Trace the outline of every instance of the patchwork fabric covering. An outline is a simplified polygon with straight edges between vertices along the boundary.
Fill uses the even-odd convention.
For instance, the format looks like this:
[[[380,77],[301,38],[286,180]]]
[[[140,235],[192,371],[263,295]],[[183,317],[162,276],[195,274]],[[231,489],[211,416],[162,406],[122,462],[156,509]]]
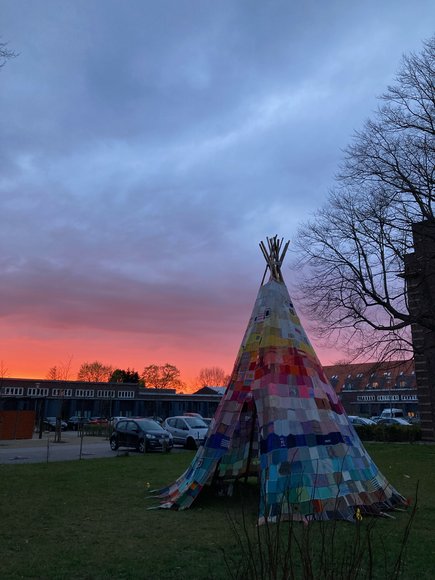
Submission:
[[[269,281],[261,286],[254,307],[228,386],[210,426],[208,437],[185,473],[170,486],[157,492],[162,508],[184,509],[189,507],[205,485],[215,485],[221,492],[232,487],[229,482],[257,474],[260,482],[259,522],[290,518],[299,520],[328,519],[354,520],[357,511],[374,514],[405,504],[405,500],[386,480],[368,455],[346,415],[342,405],[326,377],[296,313],[281,274],[280,268],[287,246],[282,250],[282,242],[274,238],[268,240],[269,251],[262,247],[271,275]]]

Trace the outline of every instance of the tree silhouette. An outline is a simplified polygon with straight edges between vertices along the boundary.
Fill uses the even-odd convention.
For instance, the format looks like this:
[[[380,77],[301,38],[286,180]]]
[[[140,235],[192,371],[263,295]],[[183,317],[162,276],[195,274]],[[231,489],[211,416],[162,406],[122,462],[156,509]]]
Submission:
[[[421,53],[404,56],[394,85],[388,87],[373,118],[365,123],[363,129],[355,134],[352,143],[347,147],[344,161],[339,171],[335,188],[330,194],[326,205],[315,214],[314,218],[300,228],[296,243],[302,275],[298,298],[307,317],[312,320],[317,334],[329,344],[339,345],[353,358],[397,358],[401,353],[409,358],[411,350],[410,325],[416,323],[430,330],[435,330],[435,316],[430,312],[409,313],[404,268],[405,256],[413,251],[412,224],[424,221],[434,222],[435,147],[435,37],[425,42]]]

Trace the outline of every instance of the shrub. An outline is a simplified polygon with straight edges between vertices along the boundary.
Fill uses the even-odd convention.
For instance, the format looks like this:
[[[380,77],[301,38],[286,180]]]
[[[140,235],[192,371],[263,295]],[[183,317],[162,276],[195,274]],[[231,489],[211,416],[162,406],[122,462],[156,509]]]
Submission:
[[[361,440],[366,441],[400,442],[413,442],[421,440],[421,427],[418,425],[407,426],[395,425],[380,425],[359,425],[355,426],[357,432]]]
[[[384,540],[385,528],[376,529],[381,517],[364,517],[356,510],[355,524],[339,521],[325,521],[320,518],[307,524],[293,521],[279,521],[254,527],[249,525],[243,509],[241,519],[229,517],[231,528],[241,555],[233,558],[223,551],[229,577],[235,580],[351,580],[374,580],[379,578],[397,580],[410,570],[405,570],[407,546],[412,525],[416,516],[418,487],[418,483],[414,505],[399,533],[399,538],[393,549],[386,547]],[[341,526],[350,526],[348,531],[344,536],[342,532]]]
[[[110,430],[109,426],[105,425],[95,424],[85,424],[83,430],[85,436],[91,436],[108,437],[110,434]]]

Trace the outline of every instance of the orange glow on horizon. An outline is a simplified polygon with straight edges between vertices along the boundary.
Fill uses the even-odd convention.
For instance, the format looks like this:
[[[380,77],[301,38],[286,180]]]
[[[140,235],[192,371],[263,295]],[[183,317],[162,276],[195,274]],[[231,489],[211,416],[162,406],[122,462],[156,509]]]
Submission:
[[[197,388],[195,380],[202,368],[221,367],[227,375],[231,374],[244,332],[250,311],[249,305],[245,305],[247,310],[228,317],[228,324],[217,324],[213,322],[196,332],[184,333],[175,328],[173,334],[162,334],[104,329],[68,327],[45,327],[26,319],[11,316],[0,321],[0,369],[4,377],[38,379],[45,379],[50,368],[54,366],[63,367],[71,360],[68,380],[76,380],[79,368],[85,362],[99,361],[114,368],[135,369],[140,375],[146,365],[171,363],[180,370],[182,380],[185,384],[184,392],[189,392]],[[333,349],[315,348],[322,365],[332,364],[345,357],[340,351]]]
[[[187,392],[196,389],[195,380],[202,368],[216,366],[221,367],[226,374],[230,374],[239,348],[240,337],[226,337],[220,346],[205,342],[193,341],[185,345],[179,344],[176,336],[170,344],[167,338],[162,341],[165,346],[157,346],[153,340],[145,343],[143,337],[135,335],[104,334],[96,333],[92,335],[88,334],[86,341],[78,337],[60,340],[54,338],[41,340],[28,337],[14,337],[0,339],[0,359],[5,377],[39,379],[45,379],[50,367],[66,365],[71,358],[69,380],[76,380],[78,371],[83,362],[99,361],[114,368],[133,369],[141,373],[144,367],[150,364],[173,364],[179,368],[182,380],[186,386],[182,391]],[[316,350],[323,365],[332,364],[342,357],[338,351]]]

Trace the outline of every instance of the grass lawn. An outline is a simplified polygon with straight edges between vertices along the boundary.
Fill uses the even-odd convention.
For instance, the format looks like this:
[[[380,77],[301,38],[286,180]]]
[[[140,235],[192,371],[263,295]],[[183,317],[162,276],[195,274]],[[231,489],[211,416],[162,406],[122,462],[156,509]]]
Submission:
[[[0,578],[10,580],[18,578],[67,579],[183,579],[230,578],[231,574],[225,563],[224,553],[239,558],[241,551],[237,537],[231,530],[229,518],[242,522],[241,503],[248,528],[255,534],[257,503],[256,486],[252,483],[243,490],[243,502],[238,495],[231,498],[218,498],[204,492],[192,509],[181,512],[146,509],[156,503],[148,494],[148,488],[158,488],[175,480],[192,460],[193,452],[167,454],[131,454],[125,457],[32,465],[0,465]],[[435,575],[435,445],[370,443],[365,446],[387,478],[406,497],[413,497],[419,480],[418,509],[407,547],[404,578],[434,579]],[[408,517],[406,513],[398,513],[395,520],[377,518],[374,535],[376,539],[375,554],[380,559],[392,556],[400,543]],[[336,550],[352,535],[356,526],[340,521],[336,527]]]

